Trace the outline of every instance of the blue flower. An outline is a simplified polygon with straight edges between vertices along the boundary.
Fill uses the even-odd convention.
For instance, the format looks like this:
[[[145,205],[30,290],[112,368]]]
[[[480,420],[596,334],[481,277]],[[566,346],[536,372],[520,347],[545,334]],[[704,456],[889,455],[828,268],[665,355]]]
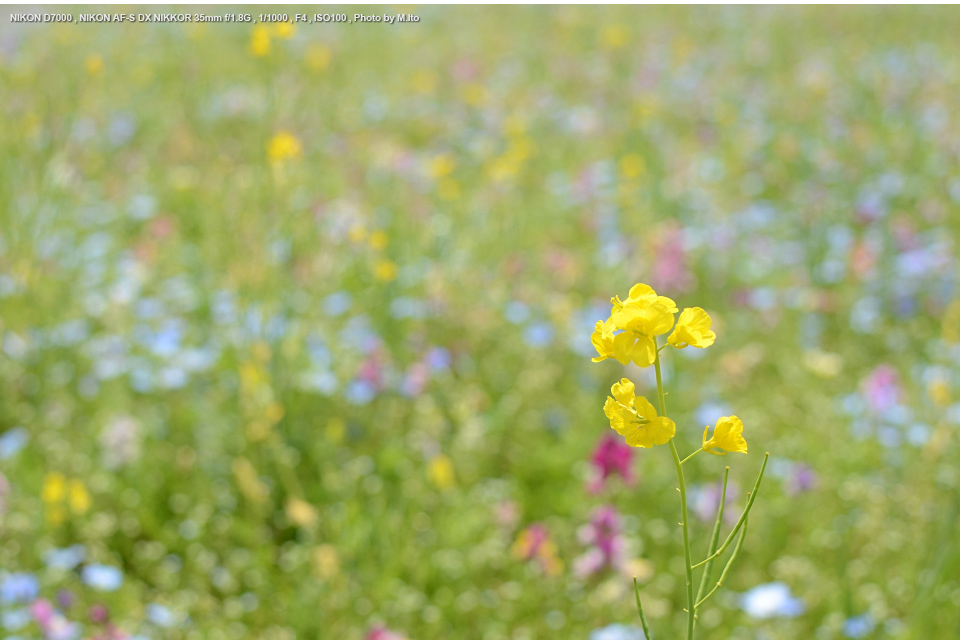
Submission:
[[[547,322],[538,322],[526,328],[524,332],[524,339],[527,344],[532,347],[546,347],[552,343],[554,336],[554,330],[551,324]]]
[[[5,576],[0,583],[0,602],[7,604],[28,602],[36,598],[39,592],[39,583],[37,579],[33,574],[27,573],[13,573]]]
[[[45,561],[48,567],[63,570],[70,570],[82,563],[86,556],[86,549],[84,545],[80,544],[75,544],[62,549],[51,549],[45,555]]]
[[[805,603],[801,600],[792,596],[789,586],[780,581],[759,585],[744,593],[741,598],[741,608],[753,618],[762,619],[777,617],[797,617],[805,611]]]
[[[81,574],[82,581],[92,588],[103,591],[114,591],[120,588],[123,583],[123,575],[121,571],[115,567],[99,564],[92,564],[84,567]]]
[[[645,636],[642,630],[638,627],[619,624],[612,624],[603,628],[594,630],[590,633],[589,640],[645,640]]]
[[[863,638],[870,634],[875,629],[875,622],[870,613],[865,613],[858,616],[852,617],[846,620],[844,624],[843,631],[844,635],[848,638],[855,639]]]
[[[4,433],[0,438],[0,460],[6,460],[17,454],[26,444],[28,440],[28,432],[25,427],[19,426]]]

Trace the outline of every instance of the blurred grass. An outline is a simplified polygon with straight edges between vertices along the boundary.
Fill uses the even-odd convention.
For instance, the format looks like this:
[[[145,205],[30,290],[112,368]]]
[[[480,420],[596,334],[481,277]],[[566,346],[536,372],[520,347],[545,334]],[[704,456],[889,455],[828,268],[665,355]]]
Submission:
[[[0,25],[0,292],[0,421],[28,429],[30,443],[1,467],[11,485],[0,535],[2,567],[36,573],[48,598],[61,586],[76,591],[84,606],[104,601],[122,629],[159,638],[358,638],[380,621],[412,638],[579,637],[614,621],[635,623],[628,577],[612,572],[582,580],[570,568],[583,549],[575,534],[597,505],[612,504],[623,514],[632,555],[652,563],[644,594],[652,624],[667,635],[683,618],[673,468],[664,451],[640,451],[634,488],[614,482],[599,496],[583,490],[590,451],[606,429],[601,407],[608,385],[625,373],[614,363],[590,365],[587,338],[609,299],[639,280],[716,318],[718,342],[703,354],[673,354],[667,364],[668,404],[683,451],[699,443],[701,409],[719,403],[744,419],[752,454],[730,460],[732,483],[749,487],[763,451],[771,450],[784,472],[764,488],[729,586],[702,617],[703,638],[844,638],[844,621],[868,611],[877,625],[864,637],[947,638],[958,626],[957,484],[958,358],[948,307],[957,297],[957,201],[955,11],[938,8],[417,8],[421,23],[400,25],[300,25],[289,39],[273,32],[268,56],[252,56],[250,25]],[[123,568],[123,588],[105,595],[43,562],[46,550],[76,542],[86,545],[89,560]],[[756,620],[741,611],[733,594],[772,580],[785,581],[807,607],[797,619]],[[40,497],[47,473],[80,479],[93,495],[93,507],[54,525]],[[555,578],[509,555],[519,529],[544,522],[567,568]],[[896,410],[844,409],[869,403],[869,377],[884,363],[899,372]],[[103,433],[127,416],[140,449],[117,466],[104,461],[125,449]],[[426,386],[403,387],[433,348],[447,350],[452,366],[430,368]],[[820,479],[813,491],[790,495],[788,470],[808,464]],[[301,153],[271,162],[269,142],[282,131],[298,139]],[[148,603],[161,603],[182,617],[174,626],[143,622]],[[720,478],[716,459],[691,461],[695,484]],[[453,462],[453,486],[427,471],[441,453]],[[330,294],[349,293],[349,310],[331,314]],[[497,523],[496,508],[512,502],[520,520]],[[317,511],[298,518],[288,501],[295,496]]]

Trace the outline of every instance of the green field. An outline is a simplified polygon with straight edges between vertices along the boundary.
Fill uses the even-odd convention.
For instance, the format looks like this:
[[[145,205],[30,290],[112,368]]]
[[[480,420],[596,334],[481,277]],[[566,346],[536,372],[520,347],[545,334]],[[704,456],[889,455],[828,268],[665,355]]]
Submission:
[[[0,23],[0,636],[20,640],[315,640],[635,640],[641,637],[631,580],[637,575],[655,640],[685,638],[686,599],[675,468],[667,447],[626,448],[603,413],[611,383],[628,376],[648,399],[657,396],[653,369],[591,360],[594,323],[610,315],[610,298],[643,281],[684,307],[707,309],[718,337],[711,348],[662,352],[667,405],[682,455],[700,446],[704,426],[733,413],[742,419],[750,453],[697,457],[685,465],[695,559],[706,556],[723,468],[731,466],[724,536],[736,520],[766,452],[771,455],[743,548],[723,588],[698,615],[698,640],[950,639],[960,637],[960,82],[959,11],[949,8],[343,7],[348,14],[416,14],[418,23],[262,23],[257,7],[122,8],[126,13],[250,14],[258,23],[82,23],[78,16],[121,7],[44,7],[76,18],[68,24]],[[333,8],[268,8],[290,16]]]

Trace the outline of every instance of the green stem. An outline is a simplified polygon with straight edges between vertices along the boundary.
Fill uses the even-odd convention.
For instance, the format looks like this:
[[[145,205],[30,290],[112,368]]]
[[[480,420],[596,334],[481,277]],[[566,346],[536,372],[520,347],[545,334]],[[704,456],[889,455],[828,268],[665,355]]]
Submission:
[[[714,553],[718,544],[724,509],[730,467],[728,465],[724,472],[721,497],[719,504],[716,521],[708,551],[708,556]],[[703,571],[699,587],[697,593],[696,600],[700,602],[708,581],[709,581],[712,568],[712,561],[707,563]]]
[[[681,461],[681,465],[685,463],[696,455],[702,451],[702,449],[697,449],[692,453]]]
[[[695,609],[697,609],[721,587],[733,563],[737,557],[742,547],[747,529],[747,522],[745,521],[740,533],[737,544],[722,573],[716,585],[700,600],[695,604]]]
[[[745,509],[733,530],[729,533],[728,537],[717,551],[701,562],[696,564],[691,568],[696,568],[703,565],[721,555],[725,551],[732,541],[734,536],[738,533],[744,523],[755,500],[764,472],[770,454],[766,452],[761,469],[752,492],[749,494],[749,498]]]
[[[686,489],[682,465],[673,437],[669,442],[678,477],[681,506],[681,525],[683,533],[683,541],[685,561],[688,623],[687,628],[687,640],[693,640],[695,614],[690,544],[689,540]],[[659,352],[658,352],[654,362],[660,411],[661,416],[666,416],[662,378],[661,374]]]
[[[644,635],[646,640],[653,640],[653,637],[651,633],[642,608],[637,580],[638,579],[634,576],[633,580],[635,589],[635,594],[637,607],[643,630]]]

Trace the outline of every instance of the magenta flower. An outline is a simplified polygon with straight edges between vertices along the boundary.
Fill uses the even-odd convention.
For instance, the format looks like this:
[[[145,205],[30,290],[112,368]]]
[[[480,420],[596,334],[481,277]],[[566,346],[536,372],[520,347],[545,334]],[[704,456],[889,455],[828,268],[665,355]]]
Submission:
[[[627,484],[632,484],[635,480],[631,467],[634,451],[623,439],[607,433],[600,441],[591,456],[591,463],[593,467],[590,478],[587,484],[587,488],[590,493],[596,493],[602,490],[605,486],[607,479],[613,475],[620,475]]]
[[[612,506],[602,506],[594,511],[590,522],[582,526],[578,531],[578,537],[581,543],[589,547],[586,552],[574,560],[573,570],[576,575],[582,578],[586,578],[607,568],[618,570],[623,566],[625,541],[621,533],[621,523],[620,516]]]

